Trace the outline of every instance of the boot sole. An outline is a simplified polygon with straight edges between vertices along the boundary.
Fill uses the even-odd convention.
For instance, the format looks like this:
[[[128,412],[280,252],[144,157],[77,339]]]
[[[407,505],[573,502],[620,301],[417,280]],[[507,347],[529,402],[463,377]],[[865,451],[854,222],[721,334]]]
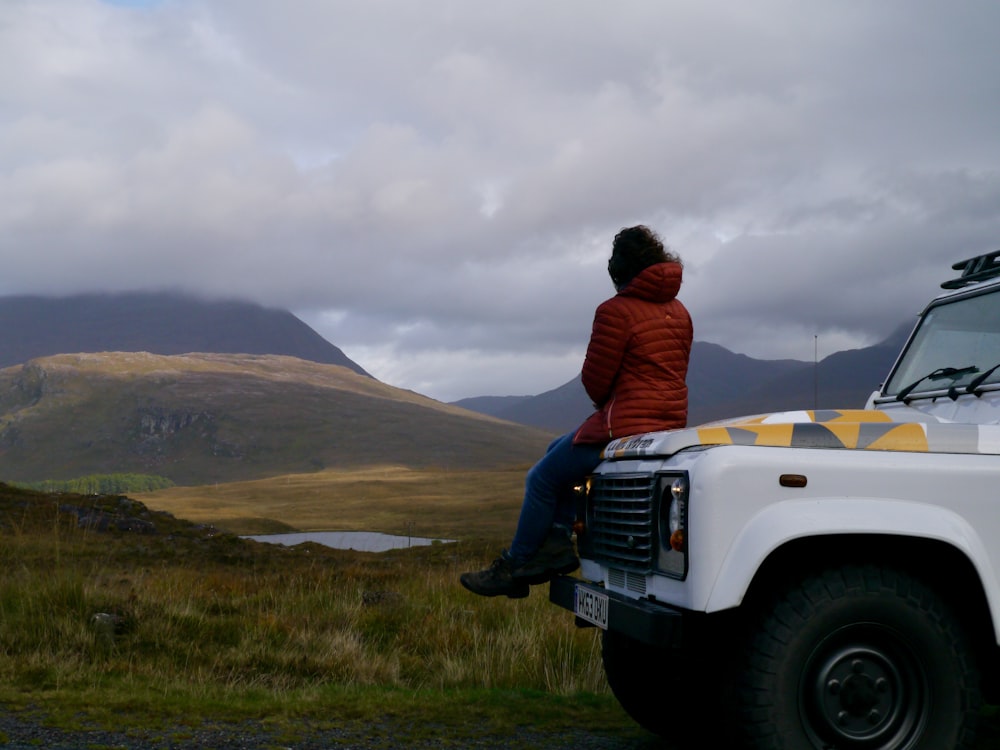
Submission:
[[[558,576],[572,573],[580,567],[578,559],[573,561],[539,571],[537,569],[528,571],[524,573],[516,572],[512,573],[512,578],[517,581],[523,581],[530,585],[537,585],[545,583]]]
[[[475,594],[486,597],[505,596],[512,599],[526,598],[529,594],[529,587],[527,582],[522,582],[520,579],[514,583],[523,585],[517,585],[515,589],[507,591],[488,591],[475,588],[464,580],[464,578],[460,577],[460,582],[463,587]]]

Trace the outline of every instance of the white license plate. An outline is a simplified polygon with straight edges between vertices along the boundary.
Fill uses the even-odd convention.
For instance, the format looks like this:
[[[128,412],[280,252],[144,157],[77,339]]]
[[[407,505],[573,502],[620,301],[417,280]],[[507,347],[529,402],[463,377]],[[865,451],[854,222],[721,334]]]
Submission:
[[[608,623],[609,600],[607,595],[583,587],[575,586],[574,611],[575,615],[603,629],[607,629]]]

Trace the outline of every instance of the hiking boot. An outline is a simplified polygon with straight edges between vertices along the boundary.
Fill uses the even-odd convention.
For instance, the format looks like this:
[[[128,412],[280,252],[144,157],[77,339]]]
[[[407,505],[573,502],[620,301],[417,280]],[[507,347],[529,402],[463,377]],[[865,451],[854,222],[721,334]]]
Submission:
[[[527,582],[513,579],[511,562],[502,554],[493,562],[489,568],[481,571],[463,573],[460,577],[461,584],[467,589],[478,595],[491,597],[500,595],[504,595],[510,598],[523,598],[529,595],[529,586]]]
[[[571,573],[579,567],[579,561],[575,553],[572,541],[568,535],[560,529],[553,529],[535,554],[526,562],[513,570],[512,576],[515,581],[522,581],[532,585],[544,583],[559,575]]]

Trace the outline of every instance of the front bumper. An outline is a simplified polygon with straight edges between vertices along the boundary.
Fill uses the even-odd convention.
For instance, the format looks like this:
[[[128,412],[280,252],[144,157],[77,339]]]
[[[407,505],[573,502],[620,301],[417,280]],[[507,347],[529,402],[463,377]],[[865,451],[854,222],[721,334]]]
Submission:
[[[617,593],[605,590],[602,586],[566,576],[560,576],[550,580],[549,601],[573,613],[576,587],[582,587],[608,596],[608,629],[647,644],[663,647],[679,647],[682,640],[682,612],[663,604],[643,599],[632,599]],[[595,627],[586,621],[577,617],[576,624],[582,627]]]

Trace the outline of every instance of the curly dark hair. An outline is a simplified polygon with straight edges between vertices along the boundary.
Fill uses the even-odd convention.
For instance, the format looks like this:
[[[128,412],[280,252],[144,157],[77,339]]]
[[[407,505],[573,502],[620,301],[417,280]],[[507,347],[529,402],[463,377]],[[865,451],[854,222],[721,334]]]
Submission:
[[[670,262],[681,263],[679,256],[667,250],[656,233],[644,225],[638,225],[621,229],[614,238],[611,258],[608,267],[609,273],[616,287],[620,289],[646,268],[657,263]]]

